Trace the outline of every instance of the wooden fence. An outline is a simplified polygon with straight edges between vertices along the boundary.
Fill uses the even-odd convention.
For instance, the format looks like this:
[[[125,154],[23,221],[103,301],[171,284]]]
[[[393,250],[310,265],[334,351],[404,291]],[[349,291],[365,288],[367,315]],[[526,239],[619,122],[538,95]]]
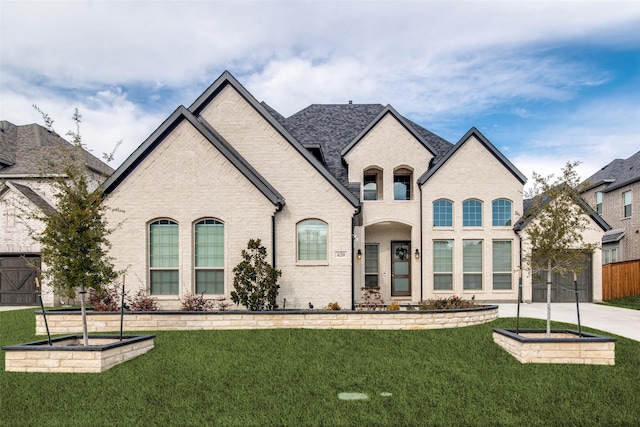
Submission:
[[[602,273],[603,297],[604,301],[631,296],[640,295],[640,260],[627,261],[603,265]]]

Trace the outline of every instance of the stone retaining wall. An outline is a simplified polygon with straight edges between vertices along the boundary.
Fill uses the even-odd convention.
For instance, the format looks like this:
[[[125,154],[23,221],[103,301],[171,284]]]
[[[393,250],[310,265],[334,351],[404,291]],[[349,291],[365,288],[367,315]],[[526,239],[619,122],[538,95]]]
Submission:
[[[208,330],[251,329],[300,328],[315,329],[395,329],[412,330],[450,328],[468,326],[490,322],[498,318],[498,306],[494,305],[469,309],[451,310],[411,311],[295,311],[255,312],[240,311],[226,312],[124,312],[123,330],[128,331]],[[80,311],[51,310],[45,312],[51,334],[59,334],[76,333],[82,330]],[[120,330],[120,314],[115,312],[88,312],[88,332],[111,332]],[[42,312],[36,312],[36,335],[46,335],[46,329]]]
[[[546,331],[540,330],[522,330],[517,334],[512,330],[494,330],[493,335],[494,342],[502,347],[522,363],[586,364],[615,365],[615,339],[608,337],[591,334],[583,332],[580,337],[577,331],[565,330],[551,331],[551,338],[546,338]]]
[[[52,347],[46,340],[32,343],[4,347],[5,355],[5,370],[15,372],[48,372],[81,373],[98,373],[145,353],[154,348],[153,336],[123,336],[123,341],[119,341],[119,337],[102,337],[94,336],[89,339],[89,347],[82,347],[82,335],[63,337],[52,339]]]

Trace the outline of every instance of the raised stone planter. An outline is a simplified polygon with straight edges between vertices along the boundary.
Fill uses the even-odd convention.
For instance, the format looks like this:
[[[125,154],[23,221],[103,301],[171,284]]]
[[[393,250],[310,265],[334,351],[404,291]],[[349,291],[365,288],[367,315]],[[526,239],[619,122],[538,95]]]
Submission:
[[[257,329],[296,328],[321,329],[400,329],[408,330],[435,329],[470,326],[489,322],[498,318],[498,306],[492,305],[467,309],[416,311],[326,311],[322,310],[304,311],[276,311],[254,312],[245,311],[203,312],[164,311],[160,312],[124,312],[123,330],[130,331],[204,330]],[[45,311],[49,328],[52,334],[67,334],[82,331],[80,311],[58,310]],[[111,332],[120,330],[120,313],[110,312],[87,312],[88,332]],[[45,335],[46,331],[42,312],[36,312],[36,334]]]
[[[614,338],[582,332],[580,336],[579,331],[569,330],[552,330],[548,339],[545,330],[521,330],[517,333],[511,329],[493,329],[493,340],[522,363],[586,364],[615,365],[615,342]]]
[[[48,372],[81,373],[96,373],[106,371],[112,367],[145,353],[154,347],[154,335],[132,336],[123,336],[121,341],[119,336],[89,335],[89,346],[83,346],[83,335],[71,335],[52,339],[52,345],[46,340],[5,347],[1,348],[5,351],[5,370],[15,372]]]

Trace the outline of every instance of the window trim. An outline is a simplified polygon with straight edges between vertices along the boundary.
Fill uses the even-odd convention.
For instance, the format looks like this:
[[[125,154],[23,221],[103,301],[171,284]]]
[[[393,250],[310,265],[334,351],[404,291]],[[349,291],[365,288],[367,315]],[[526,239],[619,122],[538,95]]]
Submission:
[[[383,194],[383,169],[373,166],[366,168],[363,172],[362,199],[364,201],[380,201],[384,199]],[[366,180],[367,176],[375,176],[376,192],[376,199],[365,199],[365,187],[367,184]]]
[[[603,192],[597,191],[599,192],[595,192],[595,209],[597,214],[602,215],[603,203]]]
[[[514,286],[513,279],[513,240],[507,239],[497,239],[492,241],[492,287],[493,291],[512,291]],[[509,270],[496,270],[496,243],[502,243],[507,241],[510,245],[509,262]],[[496,274],[504,275],[508,274],[510,278],[509,282],[510,284],[510,288],[496,288],[495,285],[496,282],[495,277]]]
[[[462,259],[463,267],[463,291],[476,291],[476,292],[484,290],[484,270],[483,272],[484,264],[484,241],[481,239],[463,239],[463,261]],[[465,253],[465,249],[471,244],[471,242],[478,242],[479,247],[480,249],[479,270],[471,270],[467,271],[467,268],[471,268],[471,266],[467,267],[466,261],[467,257]],[[473,276],[480,276],[480,288],[467,288],[467,278],[471,278]]]
[[[295,242],[295,257],[297,265],[329,265],[330,244],[329,241],[330,241],[329,237],[330,235],[329,224],[323,220],[318,218],[305,218],[296,223]],[[325,225],[325,251],[326,251],[324,259],[300,259],[300,232],[299,228],[303,223],[313,221],[317,221]]]
[[[147,270],[148,278],[148,286],[149,294],[155,296],[174,296],[180,294],[180,283],[179,279],[180,271],[180,253],[179,249],[180,243],[180,231],[178,222],[170,218],[158,218],[147,223],[147,260],[148,266]],[[177,232],[177,239],[176,246],[178,250],[176,265],[171,267],[159,266],[152,266],[152,225],[175,225]],[[175,282],[176,292],[162,292],[164,293],[153,292],[153,285],[152,280],[153,272],[176,272],[178,279],[176,284]]]
[[[443,198],[432,201],[432,223],[434,228],[449,228],[453,227],[454,223],[453,219],[454,219],[453,209],[454,204],[451,200]],[[448,202],[450,209],[449,215],[450,225],[436,225],[436,202]]]
[[[394,169],[393,176],[393,187],[392,185],[393,200],[401,202],[404,201],[409,201],[413,200],[414,195],[413,186],[413,170],[406,166],[401,166]],[[407,187],[404,199],[397,199],[395,191],[396,178],[400,177],[407,177]],[[408,192],[408,197],[406,196]]]
[[[513,203],[510,199],[504,198],[499,198],[492,201],[491,222],[493,227],[512,227],[513,221]],[[500,202],[507,202],[509,205],[509,217],[507,225],[496,224],[496,204]],[[501,219],[503,218],[498,218]]]
[[[622,193],[623,201],[623,218],[631,218],[633,214],[632,208],[633,204],[633,195],[631,190]],[[626,196],[628,195],[629,197],[629,201],[627,204]]]
[[[432,284],[434,292],[452,292],[455,288],[454,272],[455,268],[454,263],[454,247],[455,243],[454,239],[434,239],[432,242],[432,254],[433,276],[433,282]],[[450,245],[449,257],[451,266],[451,271],[436,271],[436,242],[448,242]],[[436,276],[448,276],[450,279],[450,288],[446,289],[436,289]]]
[[[380,256],[379,243],[365,243],[364,247],[365,251],[364,256],[364,281],[363,286],[370,289],[374,289],[380,286]],[[367,247],[375,247],[375,250],[377,259],[376,268],[376,272],[367,272]],[[367,286],[367,276],[375,276],[376,280],[376,286]]]
[[[474,198],[463,200],[462,205],[462,223],[463,227],[470,228],[482,228],[484,223],[483,218],[483,211],[484,205],[482,201]],[[471,202],[477,203],[479,206],[480,220],[480,224],[466,225],[466,216],[467,206],[471,207]],[[475,217],[475,211],[474,214]]]
[[[198,283],[197,279],[198,275],[198,271],[221,271],[223,276],[222,287],[222,293],[205,293],[205,295],[225,295],[226,284],[225,267],[226,263],[225,252],[226,243],[225,238],[225,223],[218,218],[210,217],[202,218],[194,222],[192,226],[193,230],[193,242],[192,246],[193,252],[193,288],[197,294],[205,292],[198,289]],[[198,225],[207,221],[212,221],[222,226],[222,255],[223,261],[221,267],[217,266],[213,267],[209,266],[198,266],[197,263],[198,251],[197,228]]]

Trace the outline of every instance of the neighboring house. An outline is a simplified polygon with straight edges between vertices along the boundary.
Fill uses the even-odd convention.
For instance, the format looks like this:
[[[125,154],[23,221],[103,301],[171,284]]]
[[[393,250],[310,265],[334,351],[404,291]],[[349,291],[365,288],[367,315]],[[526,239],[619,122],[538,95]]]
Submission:
[[[602,240],[603,264],[640,259],[640,208],[638,203],[640,199],[640,151],[626,159],[616,159],[587,179],[588,186],[582,197],[611,225],[612,229],[605,234]]]
[[[376,104],[312,105],[287,118],[255,99],[231,74],[225,72],[188,108],[179,106],[153,134],[145,140],[105,183],[105,203],[118,210],[110,212],[109,222],[120,225],[110,238],[117,269],[127,269],[127,286],[147,289],[167,309],[180,307],[179,299],[191,293],[203,293],[208,298],[228,296],[233,289],[233,268],[242,260],[241,253],[250,239],[261,238],[275,267],[282,271],[278,304],[287,308],[323,307],[333,301],[348,309],[361,300],[361,289],[378,287],[385,302],[415,303],[423,299],[458,296],[479,301],[516,301],[518,294],[518,268],[520,264],[520,237],[514,228],[517,212],[523,212],[522,192],[526,178],[474,127],[455,146],[402,116],[390,106]],[[600,274],[595,271],[588,286],[593,300],[601,299]],[[593,256],[595,269],[600,267],[600,251]],[[530,284],[522,299],[532,299]]]
[[[7,121],[0,121],[0,305],[32,305],[37,303],[35,289],[36,268],[41,266],[38,244],[31,238],[30,230],[42,230],[43,226],[40,222],[28,218],[30,213],[41,211],[54,212],[56,203],[51,178],[58,175],[59,171],[50,169],[59,161],[64,163],[64,157],[72,145],[58,135],[37,124],[17,126]],[[110,167],[89,153],[85,151],[87,172],[96,184],[105,180],[113,171]],[[45,285],[43,299],[48,306],[55,303],[53,294]]]

